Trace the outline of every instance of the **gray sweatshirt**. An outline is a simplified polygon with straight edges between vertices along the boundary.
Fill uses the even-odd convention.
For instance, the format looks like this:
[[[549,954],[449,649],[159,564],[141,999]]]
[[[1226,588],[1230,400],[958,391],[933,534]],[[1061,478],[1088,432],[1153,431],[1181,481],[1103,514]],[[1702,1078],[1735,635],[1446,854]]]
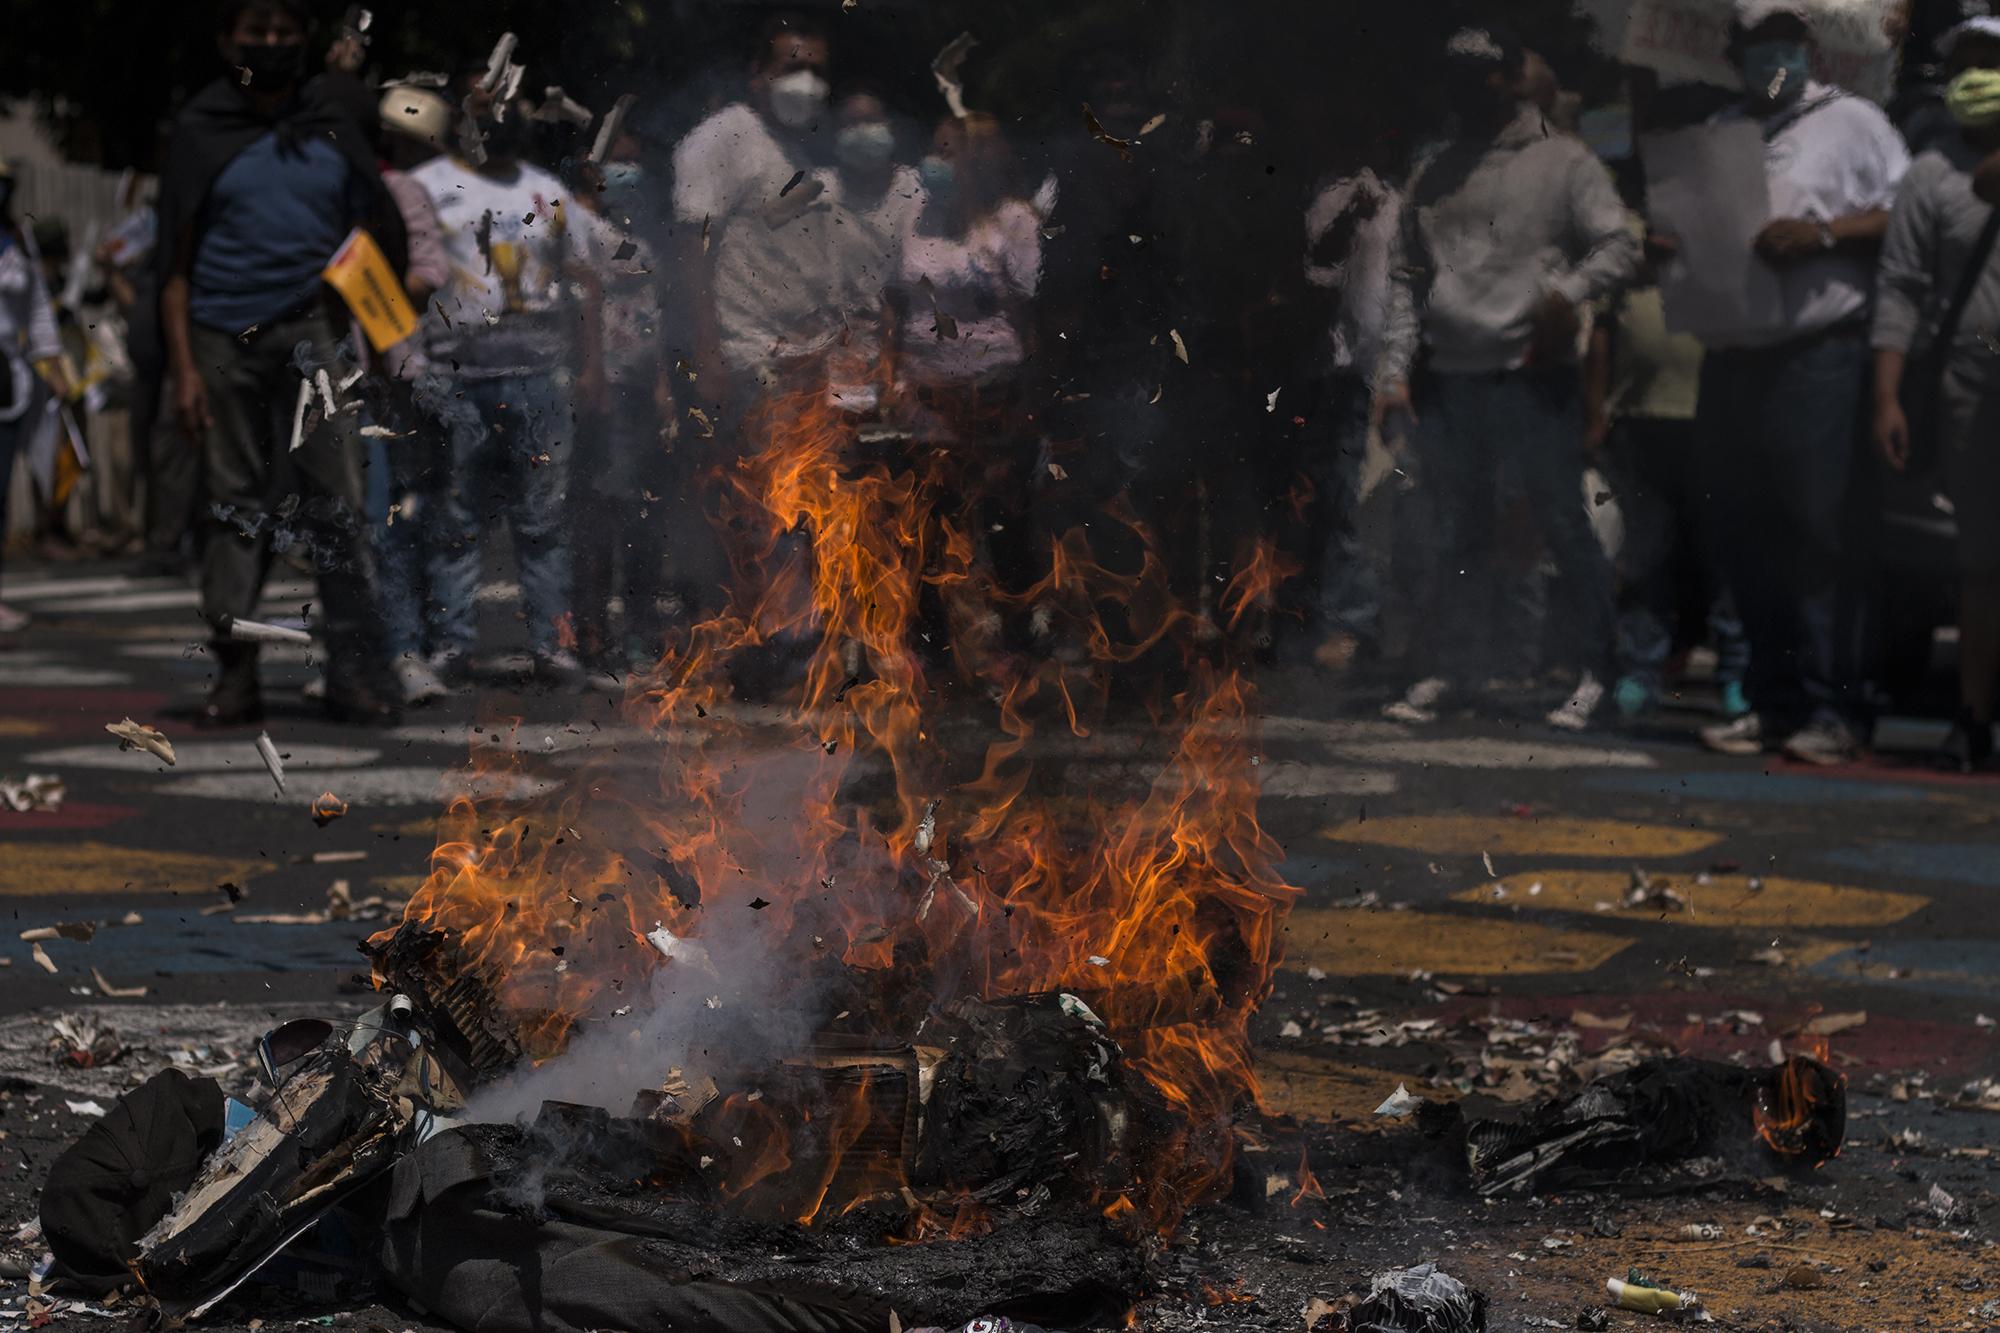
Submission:
[[[1944,136],[1914,161],[1901,183],[1879,260],[1872,340],[1873,347],[1906,351],[1928,338],[1958,288],[1978,238],[1992,210],[1972,192],[1972,172],[1984,155],[1955,131]],[[1956,336],[1951,358],[1954,369],[1976,384],[2000,382],[2000,353],[1994,341],[2000,326],[2000,247],[1996,247],[1976,284]]]
[[[1429,348],[1431,368],[1446,373],[1475,373],[1523,367],[1532,341],[1534,311],[1549,291],[1561,292],[1579,307],[1631,284],[1641,267],[1641,246],[1628,227],[1628,213],[1608,172],[1580,139],[1546,128],[1538,109],[1529,106],[1492,142],[1454,142],[1420,167],[1411,182],[1393,268],[1384,356],[1377,384],[1406,382],[1421,345]]]

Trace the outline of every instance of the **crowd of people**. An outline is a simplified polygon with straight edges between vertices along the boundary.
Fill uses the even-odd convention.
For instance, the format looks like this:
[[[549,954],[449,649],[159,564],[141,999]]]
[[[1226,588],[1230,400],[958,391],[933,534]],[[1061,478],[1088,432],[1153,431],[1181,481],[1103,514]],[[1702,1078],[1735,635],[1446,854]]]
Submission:
[[[2000,263],[2000,19],[1973,16],[1943,35],[1944,105],[1901,118],[1814,77],[1813,11],[1798,0],[1737,0],[1726,53],[1745,91],[1692,96],[1634,72],[1626,132],[1587,140],[1557,70],[1503,25],[1465,27],[1436,56],[1450,115],[1429,135],[1334,136],[1314,187],[1302,193],[1263,158],[1264,116],[1225,99],[1202,115],[1169,105],[1130,49],[1087,56],[1083,124],[1068,135],[1028,136],[950,96],[930,122],[878,84],[845,77],[833,33],[805,15],[772,18],[735,86],[671,143],[561,97],[524,98],[507,50],[471,53],[456,74],[366,84],[351,40],[314,68],[308,12],[293,0],[229,0],[217,36],[226,69],[175,118],[146,242],[98,257],[129,312],[132,420],[150,560],[196,568],[217,671],[201,720],[231,726],[262,715],[256,647],[229,632],[253,614],[275,550],[305,556],[318,574],[329,714],[369,722],[437,698],[470,678],[489,543],[507,526],[534,675],[557,688],[652,665],[679,623],[719,607],[732,569],[711,501],[763,404],[813,384],[841,414],[959,456],[961,518],[997,588],[1034,587],[1062,533],[1092,522],[1105,561],[1141,532],[1224,651],[1408,673],[1388,716],[1421,726],[1449,703],[1559,676],[1568,698],[1547,720],[1564,729],[1645,716],[1673,691],[1692,647],[1713,647],[1720,718],[1701,735],[1718,752],[1838,764],[1866,743],[1875,707],[1874,500],[1882,472],[1942,463],[1959,535],[1961,712],[1942,759],[1968,769],[1989,760],[2000,642],[2000,429]],[[1635,133],[1741,123],[1761,138],[1770,214],[1735,264],[1771,293],[1689,334],[1672,292],[1717,253],[1654,216]],[[13,376],[0,403],[0,476],[36,377],[65,394],[47,276],[14,226],[0,229],[0,326]],[[322,277],[357,228],[372,237],[419,318],[416,334],[377,351]],[[958,661],[1036,646],[1037,617],[945,608]],[[1283,571],[1228,608],[1252,563]],[[1396,505],[1386,536],[1368,517],[1376,493]]]

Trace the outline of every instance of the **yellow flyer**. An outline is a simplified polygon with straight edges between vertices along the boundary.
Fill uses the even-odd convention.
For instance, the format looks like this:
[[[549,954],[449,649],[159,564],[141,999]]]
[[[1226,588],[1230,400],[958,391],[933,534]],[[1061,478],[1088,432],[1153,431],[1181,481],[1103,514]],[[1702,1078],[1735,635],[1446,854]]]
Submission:
[[[409,337],[417,329],[417,317],[400,283],[376,242],[364,229],[354,228],[323,272],[324,279],[340,294],[378,354]]]

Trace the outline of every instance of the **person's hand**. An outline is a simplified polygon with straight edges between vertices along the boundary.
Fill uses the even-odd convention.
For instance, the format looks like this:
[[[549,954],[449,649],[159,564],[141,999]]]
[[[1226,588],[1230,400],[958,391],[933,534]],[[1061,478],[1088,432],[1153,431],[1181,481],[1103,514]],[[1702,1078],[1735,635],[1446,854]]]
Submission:
[[[1414,423],[1418,418],[1408,383],[1399,381],[1391,384],[1378,391],[1374,398],[1372,408],[1372,423],[1378,431],[1383,430],[1391,415],[1399,415]]]
[[[1549,291],[1534,311],[1531,353],[1534,360],[1543,363],[1565,359],[1575,344],[1580,327],[1580,318],[1574,303],[1559,291]]]
[[[1911,451],[1909,425],[1906,414],[1900,402],[1890,398],[1880,403],[1875,411],[1874,436],[1876,445],[1885,462],[1897,472],[1907,471]]]
[[[1973,191],[1978,198],[1990,204],[2000,204],[2000,151],[1986,156],[1975,169],[1973,175]]]
[[[1755,250],[1767,263],[1782,265],[1826,253],[1821,224],[1807,219],[1778,219],[1767,224],[1755,239]]]
[[[176,419],[189,442],[198,444],[212,425],[212,415],[205,384],[198,373],[176,374],[174,386],[174,402]]]

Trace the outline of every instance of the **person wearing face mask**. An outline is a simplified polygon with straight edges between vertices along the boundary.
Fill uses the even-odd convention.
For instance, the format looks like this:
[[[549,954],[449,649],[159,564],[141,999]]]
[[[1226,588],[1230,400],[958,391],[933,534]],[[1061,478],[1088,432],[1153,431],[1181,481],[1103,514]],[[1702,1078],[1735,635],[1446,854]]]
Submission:
[[[1483,26],[1462,30],[1447,43],[1445,85],[1456,115],[1457,135],[1413,175],[1392,254],[1386,321],[1376,372],[1375,422],[1413,443],[1441,535],[1437,604],[1421,618],[1430,639],[1412,653],[1429,670],[1385,711],[1397,721],[1428,722],[1449,689],[1488,678],[1497,628],[1493,623],[1504,564],[1496,493],[1504,476],[1525,492],[1558,575],[1549,620],[1561,636],[1559,665],[1576,674],[1575,694],[1547,718],[1553,726],[1586,726],[1606,692],[1615,613],[1611,568],[1579,501],[1585,460],[1577,339],[1580,309],[1631,284],[1640,269],[1640,247],[1610,174],[1580,139],[1550,132],[1534,102],[1525,51],[1511,32]],[[1426,374],[1411,383],[1420,352],[1427,358]]]
[[[765,26],[743,100],[724,106],[692,129],[674,149],[672,210],[688,276],[698,396],[726,409],[724,425],[789,363],[805,361],[824,351],[839,331],[827,237],[841,185],[838,173],[817,169],[811,144],[834,129],[828,112],[830,48],[825,30],[800,15],[778,15]]]
[[[219,673],[197,720],[208,727],[246,723],[261,717],[255,646],[228,638],[230,620],[255,617],[277,527],[301,538],[316,560],[329,649],[327,711],[338,719],[392,720],[395,696],[372,589],[373,559],[361,524],[363,451],[354,414],[316,422],[292,448],[292,426],[302,366],[344,375],[340,343],[350,321],[319,275],[353,228],[366,227],[400,276],[407,262],[404,224],[381,178],[372,147],[343,101],[305,75],[307,15],[299,0],[228,0],[216,40],[228,72],[194,97],[176,121],[162,178],[160,213],[161,324],[172,378],[175,411],[189,448],[201,450],[205,478],[202,612],[217,633],[211,651]]]
[[[583,209],[572,221],[586,236],[592,267],[602,288],[602,342],[607,388],[602,403],[579,422],[577,465],[569,497],[578,652],[594,683],[610,685],[661,660],[667,627],[661,599],[670,589],[666,559],[667,537],[701,521],[692,497],[696,485],[686,466],[693,434],[679,435],[664,345],[659,261],[648,237],[653,205],[651,180],[637,135],[620,132],[608,146],[607,161],[580,166],[574,196]],[[614,590],[625,606],[622,633],[611,621]],[[684,608],[692,593],[674,577],[670,591]]]
[[[1915,159],[1902,183],[1882,248],[1871,342],[1875,350],[1875,442],[1889,466],[1901,472],[1913,466],[1913,440],[1903,398],[1907,390],[1928,394],[1938,449],[1955,514],[1961,573],[1959,608],[1959,716],[1936,757],[1940,767],[1967,773],[1991,764],[1996,687],[2000,687],[2000,352],[2000,263],[1995,260],[2000,214],[1974,191],[1974,172],[2000,154],[2000,19],[1981,16],[1947,31],[1937,43],[1949,77],[1945,101],[1955,126]],[[1925,340],[1942,347],[1942,375],[1926,384],[1905,384],[1908,355]]]
[[[1738,0],[1728,50],[1746,85],[1743,99],[1718,120],[1755,123],[1763,136],[1772,218],[1755,238],[1755,254],[1777,274],[1780,315],[1764,326],[1706,331],[1696,427],[1697,477],[1706,501],[1703,520],[1721,575],[1733,594],[1751,647],[1745,691],[1753,711],[1702,731],[1703,744],[1720,753],[1751,756],[1774,744],[1798,762],[1829,765],[1852,758],[1864,727],[1863,596],[1869,542],[1855,527],[1868,474],[1864,427],[1870,351],[1868,325],[1878,251],[1909,157],[1902,140],[1878,107],[1815,81],[1809,16],[1801,0]]]
[[[495,518],[503,517],[511,534],[536,678],[564,688],[581,682],[581,664],[564,642],[571,609],[571,557],[565,495],[572,474],[577,412],[598,410],[603,402],[600,293],[582,222],[572,216],[571,192],[559,179],[520,157],[531,108],[525,101],[504,102],[483,82],[483,67],[459,80],[462,142],[410,173],[435,206],[450,273],[424,321],[429,367],[414,386],[417,405],[440,424],[446,439],[442,503],[434,514],[437,551],[432,560],[431,668],[449,684],[469,677],[476,640],[476,592]]]
[[[838,164],[841,200],[829,237],[840,293],[838,300],[848,327],[828,355],[834,401],[850,412],[869,413],[879,407],[881,366],[887,323],[885,295],[896,278],[906,243],[928,198],[917,169],[895,159],[897,139],[884,97],[872,88],[859,85],[846,91],[836,106],[835,158]]]

